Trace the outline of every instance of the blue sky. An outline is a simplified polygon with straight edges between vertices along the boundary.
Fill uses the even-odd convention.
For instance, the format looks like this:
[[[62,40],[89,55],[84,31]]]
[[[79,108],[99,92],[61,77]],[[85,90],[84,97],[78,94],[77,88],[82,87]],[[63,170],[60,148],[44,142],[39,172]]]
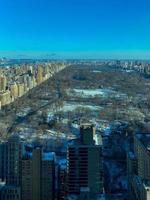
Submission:
[[[150,0],[68,0],[0,0],[0,56],[17,57],[23,58],[26,57],[47,57],[70,58],[146,58],[150,58]]]

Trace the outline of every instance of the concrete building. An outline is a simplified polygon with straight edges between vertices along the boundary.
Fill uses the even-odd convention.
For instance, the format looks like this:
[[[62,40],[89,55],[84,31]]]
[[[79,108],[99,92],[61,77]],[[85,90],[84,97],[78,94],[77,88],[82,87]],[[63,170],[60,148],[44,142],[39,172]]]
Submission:
[[[20,186],[21,182],[21,159],[23,150],[22,145],[18,136],[14,135],[12,135],[8,140],[7,142],[3,143],[1,143],[0,148],[0,162],[1,160],[0,167],[0,172],[1,180],[3,181],[3,185],[1,185],[0,190],[0,199],[3,200],[21,200],[21,190]]]
[[[21,195],[20,197],[21,192],[20,191],[20,187],[13,186],[9,186],[5,185],[6,186],[1,187],[0,192],[0,200],[21,200]]]
[[[20,186],[21,182],[21,161],[23,150],[23,148],[19,138],[17,135],[12,135],[8,140],[8,142],[6,144],[6,152],[5,156],[6,160],[6,185],[16,186]]]
[[[27,76],[27,87],[30,89],[34,88],[33,87],[33,80],[31,76]]]
[[[134,153],[130,151],[129,153],[128,151],[127,158],[127,173],[128,183],[128,187],[129,199],[134,199],[133,188],[133,184],[132,186],[133,182],[132,181],[134,176],[137,175],[137,160]]]
[[[9,104],[11,101],[10,91],[6,91],[4,92],[0,92],[0,98],[1,106],[3,106]]]
[[[5,91],[6,89],[7,84],[7,80],[6,76],[0,76],[0,91]]]
[[[58,176],[57,187],[57,196],[58,194],[57,199],[60,200],[66,200],[67,190],[67,160],[65,159],[61,160],[60,161],[58,167],[58,174],[57,178]]]
[[[67,186],[68,194],[75,194],[79,195],[84,196],[83,194],[85,189],[89,191],[89,195],[88,195],[90,199],[96,199],[97,195],[101,193],[103,193],[103,177],[102,156],[102,149],[100,145],[97,145],[97,142],[94,140],[95,136],[95,129],[92,125],[88,124],[82,124],[80,130],[80,140],[75,142],[74,144],[69,145],[67,155],[67,175],[68,173],[67,182]]]
[[[24,95],[24,84],[23,83],[19,83],[18,86],[18,97],[20,97]]]
[[[143,179],[150,179],[150,133],[143,133],[141,134],[136,134],[134,138],[134,148],[135,156],[137,157],[138,167],[138,175]]]
[[[65,68],[66,66],[61,63],[56,62],[53,63],[49,62],[47,63],[41,62],[38,67],[35,63],[33,66],[27,64],[17,65],[13,67],[11,67],[0,69],[0,109],[5,105],[10,103],[14,101],[16,98],[20,97],[30,90],[48,79],[59,71]]]
[[[6,147],[5,142],[1,142],[0,145],[0,180],[3,182],[5,182],[6,178]]]
[[[24,156],[22,160],[22,181],[21,185],[22,191],[22,200],[53,200],[54,198],[55,177],[55,167],[54,163],[55,161],[55,157],[54,153],[42,153],[41,148],[37,148],[33,150],[33,153],[29,153]]]
[[[10,87],[10,93],[13,98],[17,98],[18,96],[18,85],[15,83],[13,83]]]
[[[36,80],[37,78],[37,83],[38,85],[42,83],[43,81],[43,67],[39,66],[37,70],[37,75]]]
[[[132,200],[150,200],[150,133],[141,133],[139,134],[135,134],[134,139],[134,151],[131,155],[131,152],[127,157],[127,164],[128,183],[128,187],[129,199]]]

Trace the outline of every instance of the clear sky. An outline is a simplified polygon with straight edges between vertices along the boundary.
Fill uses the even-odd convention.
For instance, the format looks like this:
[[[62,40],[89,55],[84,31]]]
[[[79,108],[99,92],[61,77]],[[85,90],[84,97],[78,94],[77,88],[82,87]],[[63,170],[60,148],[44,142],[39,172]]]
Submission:
[[[150,0],[0,0],[0,56],[18,57],[22,58],[27,57],[44,57],[73,58],[150,58]]]

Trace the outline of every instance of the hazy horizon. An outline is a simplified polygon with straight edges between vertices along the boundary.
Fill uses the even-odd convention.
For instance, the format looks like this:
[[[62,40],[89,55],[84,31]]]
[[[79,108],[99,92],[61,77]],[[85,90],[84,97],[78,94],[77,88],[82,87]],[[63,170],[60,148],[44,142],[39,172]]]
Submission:
[[[2,19],[0,25],[0,57],[19,58],[41,58],[54,57],[59,59],[61,58],[76,59],[80,58],[87,59],[150,59],[150,41],[149,37],[150,33],[150,14],[149,12],[150,2],[146,0],[143,1],[139,0],[114,0],[116,1],[108,0],[57,0],[53,1],[45,0],[44,1],[40,0],[22,0],[24,1],[16,0],[1,0],[0,5],[0,18]]]
[[[5,58],[12,59],[89,59],[110,60],[117,60],[115,59],[122,60],[149,60],[150,58],[150,52],[128,52],[87,52],[89,53],[85,52],[49,52],[18,52],[14,51],[8,52],[1,52],[0,50],[0,58],[7,57]]]

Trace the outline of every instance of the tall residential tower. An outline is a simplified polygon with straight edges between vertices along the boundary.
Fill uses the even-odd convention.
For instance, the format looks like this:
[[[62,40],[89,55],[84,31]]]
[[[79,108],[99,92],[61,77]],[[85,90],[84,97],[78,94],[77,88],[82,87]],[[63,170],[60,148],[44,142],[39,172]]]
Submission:
[[[67,177],[68,194],[74,194],[80,196],[80,199],[96,199],[97,195],[98,195],[103,192],[103,177],[102,156],[102,149],[101,145],[98,145],[97,140],[95,133],[95,128],[90,124],[83,124],[80,128],[80,140],[75,142],[68,147],[67,160],[68,160],[67,167],[68,179]]]

